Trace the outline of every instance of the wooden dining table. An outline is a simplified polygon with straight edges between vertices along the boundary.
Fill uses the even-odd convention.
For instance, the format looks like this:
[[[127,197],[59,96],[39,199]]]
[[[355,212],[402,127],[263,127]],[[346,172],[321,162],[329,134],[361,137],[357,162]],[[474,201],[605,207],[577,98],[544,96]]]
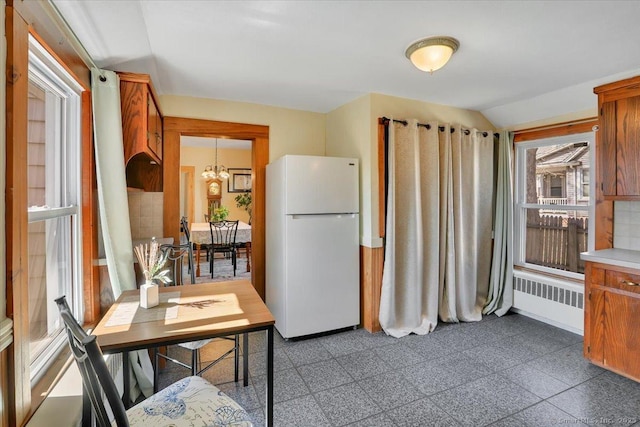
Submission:
[[[190,227],[190,238],[196,249],[195,254],[196,272],[196,276],[200,278],[200,253],[201,245],[210,245],[212,242],[210,227],[208,222],[202,223],[192,223]],[[247,260],[247,272],[250,272],[251,246],[251,225],[243,222],[239,220],[236,235],[236,246],[245,248]]]
[[[244,385],[248,385],[248,332],[266,331],[266,426],[273,426],[273,344],[275,319],[250,282],[245,280],[239,280],[160,288],[160,305],[149,309],[139,307],[139,290],[123,292],[100,321],[92,333],[97,336],[98,343],[105,354],[122,352],[124,387],[123,401],[127,409],[131,404],[129,393],[129,361],[128,352],[136,350],[153,348],[180,343],[238,334],[243,334],[243,375]]]

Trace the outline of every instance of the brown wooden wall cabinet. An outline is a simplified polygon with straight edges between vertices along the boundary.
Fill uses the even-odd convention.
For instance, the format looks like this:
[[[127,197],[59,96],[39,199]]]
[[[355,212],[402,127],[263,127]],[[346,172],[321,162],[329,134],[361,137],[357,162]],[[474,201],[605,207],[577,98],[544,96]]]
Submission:
[[[597,162],[602,171],[602,181],[598,182],[605,198],[611,200],[640,200],[640,145],[640,76],[597,87],[593,90],[598,96],[601,144],[597,154]]]
[[[144,74],[124,73],[119,73],[120,84],[123,130],[124,157],[126,166],[127,186],[150,191],[162,192],[162,178],[163,135],[162,126],[162,117],[156,95],[149,76]]]
[[[640,270],[625,268],[590,262],[586,262],[585,276],[585,294],[587,302],[585,306],[584,349],[584,354],[586,358],[595,364],[637,381],[640,381],[640,329],[637,324],[640,319]]]

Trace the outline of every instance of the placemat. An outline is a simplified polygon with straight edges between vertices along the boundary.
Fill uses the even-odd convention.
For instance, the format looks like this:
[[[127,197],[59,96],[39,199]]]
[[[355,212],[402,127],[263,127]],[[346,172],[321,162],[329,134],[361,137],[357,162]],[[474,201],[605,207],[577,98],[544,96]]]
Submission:
[[[177,317],[180,297],[180,292],[159,293],[160,304],[155,307],[147,309],[140,307],[139,302],[139,297],[134,296],[123,298],[114,312],[105,324],[106,327],[126,325],[127,324],[148,322],[173,319]]]

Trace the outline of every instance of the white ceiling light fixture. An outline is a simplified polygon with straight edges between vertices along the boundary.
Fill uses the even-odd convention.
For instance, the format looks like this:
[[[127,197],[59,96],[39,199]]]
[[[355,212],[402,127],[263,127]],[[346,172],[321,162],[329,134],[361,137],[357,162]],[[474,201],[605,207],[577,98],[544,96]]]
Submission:
[[[201,175],[205,179],[228,179],[230,175],[224,165],[218,165],[218,141],[216,137],[215,156],[215,166],[207,165]]]
[[[431,37],[419,40],[410,45],[406,50],[405,55],[417,68],[423,71],[431,73],[443,67],[449,60],[459,47],[459,42],[455,38],[444,36],[438,36],[436,37]]]

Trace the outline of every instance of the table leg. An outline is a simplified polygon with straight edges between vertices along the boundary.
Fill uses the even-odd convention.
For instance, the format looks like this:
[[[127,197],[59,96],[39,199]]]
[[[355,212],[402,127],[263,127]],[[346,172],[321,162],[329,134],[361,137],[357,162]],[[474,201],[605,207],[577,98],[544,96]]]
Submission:
[[[273,372],[274,334],[274,329],[273,325],[270,325],[267,330],[267,370],[266,393],[266,423],[267,427],[273,427],[273,386],[274,376]]]
[[[196,250],[196,277],[200,277],[200,244],[195,244]]]
[[[249,272],[251,271],[250,261],[251,259],[251,242],[246,242],[245,245],[245,251],[247,259],[247,266],[246,271]]]
[[[123,361],[122,359],[123,369],[123,396],[122,398],[125,409],[131,408],[130,389],[130,371],[129,351],[123,351],[122,355]]]
[[[243,384],[245,387],[248,386],[249,367],[249,359],[248,340],[248,333],[244,333],[243,336]]]

